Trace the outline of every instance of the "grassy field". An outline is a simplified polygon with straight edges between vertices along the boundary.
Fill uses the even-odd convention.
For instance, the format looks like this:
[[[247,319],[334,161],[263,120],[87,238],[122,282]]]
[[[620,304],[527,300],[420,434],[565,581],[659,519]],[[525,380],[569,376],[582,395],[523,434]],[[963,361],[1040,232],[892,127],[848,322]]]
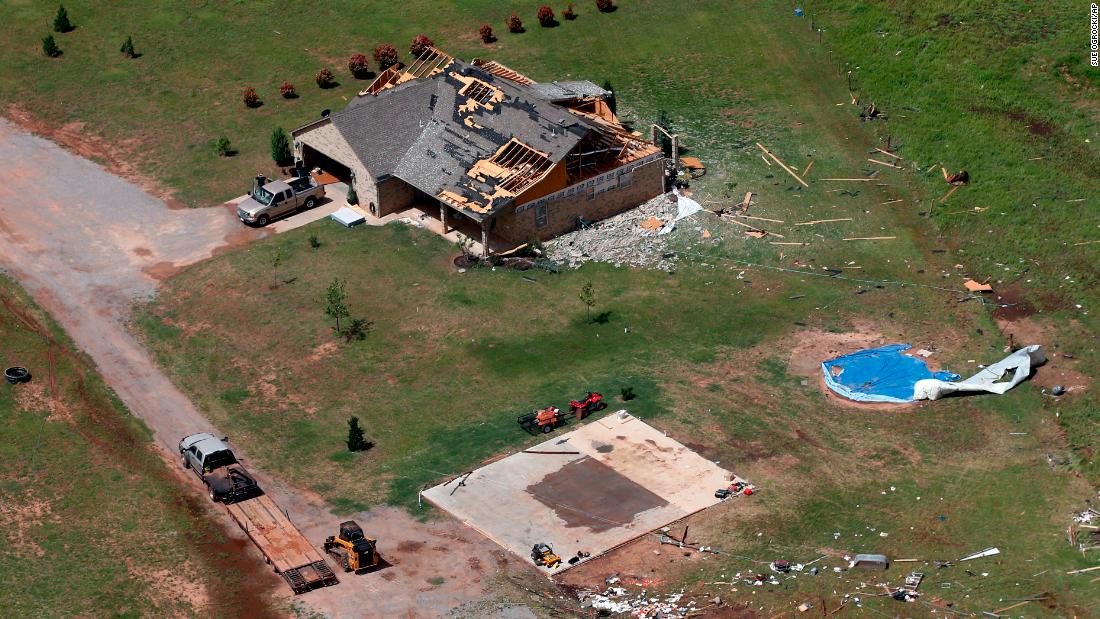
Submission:
[[[0,475],[0,528],[5,549],[0,554],[0,578],[5,584],[3,614],[10,616],[212,616],[271,615],[267,594],[272,579],[240,556],[242,544],[224,537],[211,521],[201,498],[183,494],[181,482],[152,451],[148,433],[121,408],[78,352],[13,283],[0,277],[0,350],[7,365],[18,363],[29,367],[34,375],[31,383],[0,387],[0,460],[6,464]],[[54,343],[49,351],[38,325],[46,325]]]
[[[1094,344],[1095,253],[1096,223],[1096,74],[1083,65],[1086,16],[1068,3],[897,3],[813,2],[808,7],[820,36],[784,2],[760,3],[736,12],[706,4],[624,0],[617,12],[603,16],[581,2],[578,20],[543,30],[534,19],[535,4],[472,1],[337,5],[312,9],[307,20],[276,2],[220,6],[131,3],[124,23],[92,1],[68,6],[78,29],[57,39],[66,55],[49,61],[37,49],[54,7],[38,3],[8,3],[0,12],[19,27],[0,47],[0,100],[55,126],[81,122],[190,206],[210,205],[231,197],[256,170],[273,172],[265,144],[274,126],[294,127],[349,98],[361,87],[343,68],[347,55],[386,40],[402,48],[420,31],[460,58],[492,57],[537,79],[611,79],[623,113],[641,129],[662,109],[710,172],[691,189],[707,207],[739,202],[747,190],[757,194],[752,214],[784,221],[767,227],[802,248],[744,239],[737,229],[702,218],[674,233],[683,264],[674,275],[594,266],[558,275],[479,270],[457,274],[449,263],[455,249],[419,230],[397,227],[348,231],[322,222],[192,267],[169,281],[135,321],[160,363],[214,420],[283,480],[319,492],[339,512],[387,502],[414,507],[418,487],[530,442],[514,422],[516,414],[596,388],[611,396],[633,386],[632,411],[763,487],[753,502],[709,514],[693,527],[702,542],[759,559],[811,560],[820,551],[874,551],[944,560],[996,544],[1004,554],[967,574],[957,568],[932,575],[933,592],[968,613],[1007,606],[999,600],[1046,592],[1052,601],[1025,609],[1029,615],[1088,616],[1097,603],[1088,581],[1063,572],[1090,564],[1064,542],[1064,529],[1098,477],[1096,400],[1091,389],[1054,401],[1031,382],[1002,397],[953,398],[902,412],[846,408],[821,395],[813,371],[837,333],[863,333],[936,349],[935,364],[964,374],[999,356],[1006,344],[989,309],[954,292],[964,277],[989,278],[1011,307],[999,311],[1053,351],[1072,353],[1075,371],[1087,379],[1100,371]],[[835,601],[860,583],[831,577],[791,581],[753,595],[721,593],[779,611],[817,594]],[[346,278],[352,314],[376,321],[365,342],[336,341],[320,308],[323,289],[333,277]],[[714,581],[759,565],[728,558],[671,564],[663,587]],[[375,448],[352,455],[343,448],[347,417],[359,416]],[[590,324],[577,294],[586,281],[593,283],[606,324]],[[758,141],[807,176],[807,189],[761,157]],[[974,182],[949,197],[938,166],[969,171]],[[897,170],[866,161],[888,143],[904,159]],[[311,77],[321,65],[336,69],[340,87],[319,91]],[[213,155],[212,141],[224,133],[241,152],[228,160]],[[857,114],[870,100],[886,111],[887,120],[860,124]],[[126,61],[114,51],[131,30],[142,58]],[[514,10],[526,19],[529,32],[510,36],[502,22]],[[250,111],[238,99],[248,84],[257,87],[266,103]],[[501,40],[486,47],[475,36],[480,23],[492,22]],[[283,101],[275,89],[284,78],[297,84],[301,99]],[[876,182],[844,184],[821,179],[865,177],[877,169]],[[896,615],[891,599],[874,599],[867,608]],[[273,289],[272,258],[281,250],[285,256]],[[852,221],[796,227],[794,223],[836,218]],[[886,241],[843,241],[864,235],[897,237]],[[843,278],[904,282],[877,285]]]

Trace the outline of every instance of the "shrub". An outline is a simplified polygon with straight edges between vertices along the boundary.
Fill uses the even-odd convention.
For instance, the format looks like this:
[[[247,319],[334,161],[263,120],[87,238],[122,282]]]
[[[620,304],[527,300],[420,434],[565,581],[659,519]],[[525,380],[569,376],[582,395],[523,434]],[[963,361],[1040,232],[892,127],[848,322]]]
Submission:
[[[346,198],[346,202],[351,205],[358,204],[358,197],[355,189],[354,180],[349,184],[349,187]]]
[[[49,35],[42,39],[42,49],[44,54],[48,57],[52,58],[60,56],[62,53],[55,40],[52,35]]]
[[[492,27],[488,24],[485,24],[480,27],[479,32],[480,37],[484,43],[488,44],[496,40]]]
[[[348,68],[354,77],[359,78],[365,77],[369,72],[369,66],[367,57],[362,54],[354,54],[348,58]]]
[[[615,5],[613,0],[595,0],[595,4],[597,8],[600,12],[611,12],[615,10]]]
[[[321,242],[318,237],[314,234],[309,237],[308,241],[312,249],[317,249],[321,247]]]
[[[507,26],[510,32],[515,33],[520,33],[524,32],[523,24],[520,18],[517,15],[513,14],[507,19]]]
[[[244,93],[241,97],[241,99],[247,107],[260,107],[260,95],[254,88],[250,86],[244,89]]]
[[[574,7],[574,3],[570,2],[567,5],[562,14],[564,19],[568,20],[572,20],[576,19],[576,13]]]
[[[68,17],[66,9],[63,5],[59,5],[59,8],[55,16],[53,23],[53,31],[60,33],[66,33],[72,31],[74,28]]]
[[[315,80],[318,86],[322,88],[331,88],[335,83],[335,77],[332,71],[326,67],[319,70],[315,77]]]
[[[297,97],[296,92],[294,85],[288,81],[283,81],[280,86],[280,90],[281,96],[288,99]]]
[[[381,43],[376,46],[373,54],[374,60],[378,63],[380,71],[384,71],[398,62],[398,53],[395,47],[389,44]]]
[[[132,36],[128,35],[126,39],[120,49],[120,52],[127,57],[132,59],[137,57],[132,40]]]
[[[434,43],[430,38],[422,34],[414,37],[410,46],[410,54],[414,57],[419,57],[424,51],[430,47],[434,47]]]
[[[288,135],[282,127],[277,127],[272,134],[270,141],[270,151],[274,162],[279,165],[284,165],[292,162],[292,156],[290,143]]]
[[[227,157],[232,156],[233,152],[230,140],[224,136],[220,136],[215,142],[215,150],[219,157]]]
[[[633,400],[636,396],[634,390],[632,386],[628,386],[620,388],[620,394],[623,401],[628,401]]]
[[[556,21],[554,13],[551,7],[547,5],[542,5],[537,12],[537,19],[542,27],[551,27],[555,25]]]

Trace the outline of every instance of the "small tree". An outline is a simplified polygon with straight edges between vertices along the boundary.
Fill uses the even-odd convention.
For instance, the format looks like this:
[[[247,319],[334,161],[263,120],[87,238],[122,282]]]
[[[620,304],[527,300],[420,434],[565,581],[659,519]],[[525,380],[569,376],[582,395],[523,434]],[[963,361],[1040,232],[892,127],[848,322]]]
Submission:
[[[129,34],[120,49],[120,52],[125,56],[132,59],[137,57],[134,47],[131,34],[130,36]]]
[[[272,257],[273,281],[272,289],[278,288],[280,283],[279,278],[278,271],[285,257],[283,248],[277,248]]]
[[[586,315],[589,321],[591,319],[591,310],[596,304],[596,297],[594,287],[591,282],[586,282],[582,288],[579,298],[586,305]]]
[[[562,14],[564,19],[570,21],[575,20],[577,16],[575,11],[575,7],[573,2],[569,2],[564,10]]]
[[[66,33],[72,31],[74,28],[70,21],[66,10],[63,5],[60,5],[53,21],[53,30],[58,33]]]
[[[365,439],[364,433],[359,424],[358,418],[353,416],[348,419],[348,434],[346,442],[348,450],[354,452],[365,451],[371,448],[373,444]]]
[[[48,35],[42,39],[42,48],[43,52],[47,57],[54,58],[60,56],[62,53],[55,40],[52,35]]]
[[[347,66],[352,75],[358,79],[366,77],[369,73],[369,65],[367,57],[363,54],[357,53],[349,57]]]
[[[520,33],[524,32],[523,24],[521,20],[516,14],[512,14],[507,20],[507,26],[510,32],[515,33]]]
[[[615,5],[613,0],[595,0],[595,4],[597,8],[600,12],[611,12],[615,10]]]
[[[224,136],[220,136],[215,142],[215,150],[220,157],[228,157],[232,155],[233,151],[230,140]]]
[[[410,47],[410,54],[415,58],[419,57],[426,50],[431,47],[434,47],[434,43],[428,36],[421,34],[413,38]]]
[[[242,100],[246,107],[253,108],[258,107],[261,103],[260,97],[254,87],[246,87],[243,92],[242,96]]]
[[[666,110],[659,110],[655,124],[664,130],[664,132],[659,131],[658,134],[658,142],[666,156],[671,156],[672,146],[671,138],[665,132],[671,133],[672,133],[671,125],[671,121]]]
[[[552,27],[557,24],[554,13],[551,7],[547,5],[543,5],[538,10],[536,15],[539,22],[542,27]]]
[[[324,313],[329,317],[334,319],[336,325],[335,329],[339,334],[340,330],[340,322],[341,318],[347,318],[350,314],[346,301],[345,282],[335,277],[326,290],[324,305]]]
[[[335,83],[335,77],[332,71],[326,67],[319,70],[315,77],[315,81],[320,88],[331,88]]]
[[[491,25],[487,24],[483,24],[479,30],[479,34],[483,42],[487,44],[494,42],[496,39]]]
[[[606,103],[613,114],[617,112],[617,102],[613,86],[609,80],[605,80],[602,88],[610,93],[605,100]]]
[[[384,71],[398,62],[398,52],[394,46],[386,43],[381,43],[376,46],[373,53],[374,60],[378,63],[380,71]]]
[[[291,99],[297,97],[296,91],[294,85],[288,81],[283,81],[280,87],[280,92],[281,96],[287,99]]]
[[[271,136],[270,143],[271,156],[277,165],[284,165],[289,164],[292,160],[292,156],[290,143],[288,135],[282,127],[277,127]]]

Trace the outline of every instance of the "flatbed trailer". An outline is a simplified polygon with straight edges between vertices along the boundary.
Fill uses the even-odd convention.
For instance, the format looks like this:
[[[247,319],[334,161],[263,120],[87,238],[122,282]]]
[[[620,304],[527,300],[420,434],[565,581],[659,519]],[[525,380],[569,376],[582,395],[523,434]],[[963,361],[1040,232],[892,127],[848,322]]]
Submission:
[[[277,574],[281,575],[297,595],[316,588],[338,584],[338,580],[321,553],[315,549],[267,494],[226,505],[229,514],[252,541]]]

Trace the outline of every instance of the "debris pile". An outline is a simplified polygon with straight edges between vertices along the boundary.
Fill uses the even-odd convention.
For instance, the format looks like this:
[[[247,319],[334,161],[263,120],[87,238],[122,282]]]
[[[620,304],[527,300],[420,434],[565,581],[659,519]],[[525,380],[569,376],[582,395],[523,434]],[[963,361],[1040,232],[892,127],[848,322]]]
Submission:
[[[678,208],[673,193],[656,197],[633,209],[549,241],[544,246],[548,257],[556,262],[575,268],[589,261],[610,263],[616,266],[627,266],[659,269],[669,271],[674,269],[674,256],[668,249],[668,236],[659,234],[662,227],[668,225],[676,215]]]
[[[684,595],[683,591],[662,596],[649,596],[646,590],[630,595],[624,587],[616,586],[620,582],[618,578],[609,578],[605,581],[610,585],[603,593],[584,591],[578,593],[582,606],[607,613],[626,615],[632,617],[645,618],[660,617],[664,619],[679,619],[688,617],[690,613],[697,610],[695,600],[680,604]]]

